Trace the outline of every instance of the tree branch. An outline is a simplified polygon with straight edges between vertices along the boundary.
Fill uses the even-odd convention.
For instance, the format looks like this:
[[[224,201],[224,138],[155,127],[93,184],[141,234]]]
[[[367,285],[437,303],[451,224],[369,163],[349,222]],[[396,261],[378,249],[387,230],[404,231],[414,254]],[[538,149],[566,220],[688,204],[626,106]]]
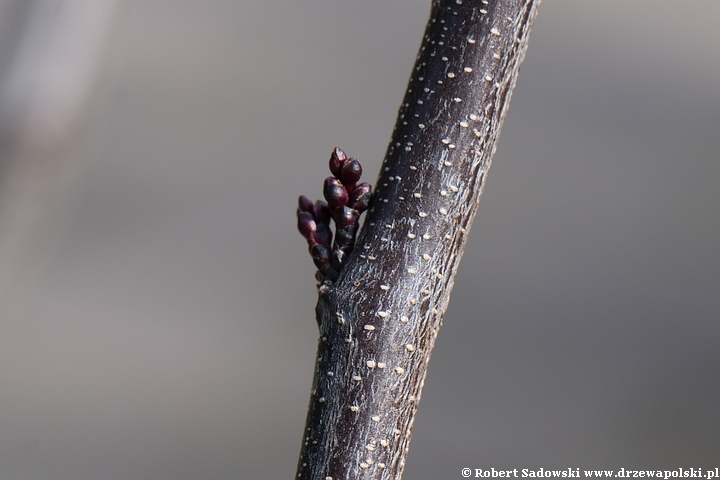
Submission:
[[[334,283],[321,284],[316,311],[320,336],[313,386],[297,474],[297,479],[399,479],[404,466],[414,420],[430,355],[447,305],[457,269],[477,207],[540,0],[435,0],[422,44],[375,189],[366,220],[355,247]]]

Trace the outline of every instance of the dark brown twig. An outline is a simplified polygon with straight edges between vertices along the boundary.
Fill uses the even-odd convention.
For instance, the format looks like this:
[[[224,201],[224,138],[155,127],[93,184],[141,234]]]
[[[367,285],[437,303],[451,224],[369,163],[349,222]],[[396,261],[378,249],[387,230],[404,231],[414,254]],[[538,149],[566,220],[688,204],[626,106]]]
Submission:
[[[382,168],[364,225],[354,249],[341,266],[335,282],[321,284],[316,311],[320,337],[311,398],[296,479],[399,479],[404,466],[413,424],[431,352],[447,306],[457,267],[475,214],[538,5],[539,0],[436,0]]]

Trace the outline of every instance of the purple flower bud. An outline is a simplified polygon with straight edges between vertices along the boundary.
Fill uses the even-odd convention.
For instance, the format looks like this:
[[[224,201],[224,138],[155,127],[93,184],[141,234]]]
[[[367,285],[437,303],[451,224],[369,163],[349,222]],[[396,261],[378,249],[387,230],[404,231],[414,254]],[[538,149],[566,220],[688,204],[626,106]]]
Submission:
[[[332,232],[328,224],[320,223],[316,225],[316,230],[311,238],[315,243],[323,245],[330,246],[332,242]]]
[[[305,195],[301,195],[299,198],[298,205],[299,203],[298,209],[298,213],[301,212],[312,212],[313,207],[313,203],[311,199]]]
[[[367,183],[358,184],[362,173],[362,167],[356,159],[348,157],[339,147],[334,147],[330,159],[329,166],[333,176],[324,180],[323,194],[327,203],[319,200],[313,203],[307,196],[299,196],[297,212],[298,228],[307,241],[311,255],[317,268],[316,277],[319,283],[335,282],[339,277],[342,268],[353,249],[357,233],[360,214],[368,208],[372,195],[371,185]],[[331,229],[330,220],[335,221],[335,234]]]
[[[358,211],[344,206],[336,211],[335,216],[335,220],[339,228],[343,229],[349,226],[357,224],[359,213]]]
[[[333,210],[346,205],[348,201],[348,192],[339,180],[332,177],[327,177],[324,183],[323,192],[324,196],[328,203],[329,207]]]
[[[341,181],[348,189],[352,189],[360,178],[362,173],[362,168],[358,160],[351,158],[342,166],[341,173],[338,177]]]
[[[371,185],[365,182],[360,184],[354,189],[349,198],[348,204],[354,209],[361,213],[366,210],[369,204],[371,196]]]
[[[331,217],[331,212],[328,206],[325,202],[318,200],[314,205],[312,210],[315,218],[318,223],[322,223],[329,224]]]
[[[335,147],[332,152],[329,164],[330,169],[334,176],[338,178],[340,177],[341,169],[347,158],[346,154],[339,147]]]
[[[310,239],[317,229],[317,225],[311,213],[305,212],[300,212],[297,217],[297,225],[300,232],[305,238]]]
[[[311,249],[311,255],[316,266],[322,271],[325,265],[327,265],[330,261],[330,250],[327,246],[323,245],[314,245]]]

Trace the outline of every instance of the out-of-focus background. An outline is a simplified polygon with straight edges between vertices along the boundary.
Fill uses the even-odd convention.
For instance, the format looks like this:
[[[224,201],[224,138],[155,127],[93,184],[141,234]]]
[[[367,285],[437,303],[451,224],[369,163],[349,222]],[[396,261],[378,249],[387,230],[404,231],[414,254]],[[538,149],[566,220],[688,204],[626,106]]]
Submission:
[[[291,479],[299,450],[316,349],[314,267],[295,225],[294,210],[299,193],[319,197],[330,151],[336,144],[362,161],[371,182],[378,171],[429,12],[429,1],[410,0],[348,2],[271,0],[255,1],[1,0],[0,11],[0,479]],[[460,468],[710,468],[720,463],[720,38],[718,1],[546,1],[542,5],[429,372],[404,477],[411,479],[460,478]]]

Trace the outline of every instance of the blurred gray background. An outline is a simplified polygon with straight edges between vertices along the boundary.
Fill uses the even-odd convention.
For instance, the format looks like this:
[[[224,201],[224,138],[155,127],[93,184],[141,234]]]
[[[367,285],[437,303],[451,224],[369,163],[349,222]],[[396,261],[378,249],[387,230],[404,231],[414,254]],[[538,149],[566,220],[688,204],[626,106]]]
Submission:
[[[0,76],[4,83],[0,169],[2,209],[0,355],[0,479],[280,479],[293,477],[308,400],[316,343],[314,267],[295,225],[294,210],[299,193],[319,198],[331,148],[338,145],[360,160],[374,183],[427,19],[429,1],[153,1],[107,0],[91,19],[71,14],[75,2],[4,0],[0,4]],[[718,1],[545,1],[541,6],[481,204],[429,370],[404,479],[460,478],[460,468],[715,468],[720,462],[720,39]],[[63,54],[44,32],[54,29],[69,43]],[[91,25],[74,41],[62,32],[80,32],[74,21]],[[68,72],[81,72],[75,80],[59,81]]]

